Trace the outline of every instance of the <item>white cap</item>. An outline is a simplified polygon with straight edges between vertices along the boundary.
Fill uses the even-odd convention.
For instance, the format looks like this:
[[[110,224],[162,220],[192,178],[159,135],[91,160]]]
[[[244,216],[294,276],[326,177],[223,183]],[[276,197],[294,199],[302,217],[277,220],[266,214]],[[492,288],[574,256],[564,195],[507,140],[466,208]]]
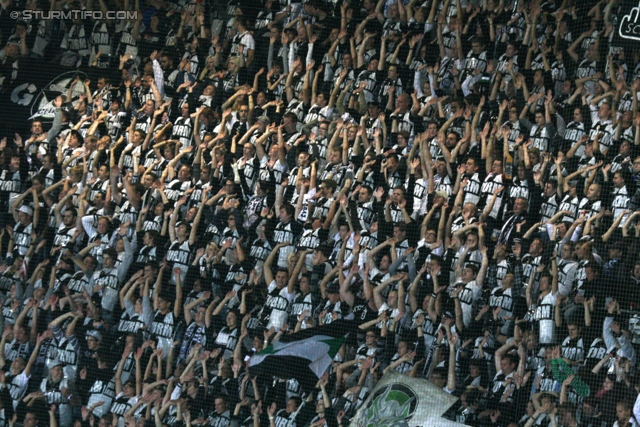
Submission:
[[[19,211],[29,215],[29,216],[33,216],[33,209],[30,207],[26,205],[22,205],[18,210]]]

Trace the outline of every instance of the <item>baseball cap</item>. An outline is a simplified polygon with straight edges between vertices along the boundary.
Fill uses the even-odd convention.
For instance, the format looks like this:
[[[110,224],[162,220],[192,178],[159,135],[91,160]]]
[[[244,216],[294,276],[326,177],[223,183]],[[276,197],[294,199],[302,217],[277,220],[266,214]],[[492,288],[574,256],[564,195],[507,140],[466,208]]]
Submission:
[[[421,309],[418,309],[413,315],[413,320],[417,319],[418,316],[426,314],[425,313],[425,311]]]
[[[64,364],[61,360],[57,359],[52,359],[47,362],[47,368],[50,370],[57,366],[64,365]]]
[[[26,205],[22,205],[18,210],[21,212],[22,212],[31,216],[33,216],[33,209],[30,207]]]
[[[338,283],[333,282],[329,284],[326,289],[327,294],[335,294],[340,292],[340,288],[338,284]]]
[[[96,330],[91,330],[87,332],[87,338],[92,337],[99,341],[102,341],[102,335]]]

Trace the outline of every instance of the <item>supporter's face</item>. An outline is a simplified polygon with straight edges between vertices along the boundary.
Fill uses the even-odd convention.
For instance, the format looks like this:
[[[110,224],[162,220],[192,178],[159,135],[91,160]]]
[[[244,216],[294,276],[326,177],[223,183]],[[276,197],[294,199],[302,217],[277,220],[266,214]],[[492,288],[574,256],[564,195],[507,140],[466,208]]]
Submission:
[[[75,148],[79,147],[79,141],[76,135],[72,135],[70,138],[69,142],[69,146],[73,148]]]
[[[502,359],[500,364],[502,370],[504,374],[508,374],[514,371],[515,365],[508,359]]]
[[[397,302],[398,298],[397,291],[391,291],[388,295],[387,299],[387,303],[390,308],[394,308],[397,306]]]
[[[19,50],[18,45],[14,44],[10,44],[5,47],[5,56],[8,58],[12,59],[17,58],[19,54]]]
[[[447,380],[446,376],[439,374],[432,374],[430,377],[430,381],[439,388],[443,388],[446,384]]]
[[[310,284],[308,278],[305,276],[303,276],[300,280],[299,285],[301,292],[305,294],[309,292],[310,290]]]
[[[614,386],[614,382],[612,380],[607,377],[604,381],[603,384],[603,389],[607,391],[608,391],[612,390]]]
[[[466,163],[466,170],[467,174],[474,174],[477,172],[478,168],[474,160],[470,159],[468,159]]]
[[[329,35],[329,39],[332,43],[333,42],[338,38],[339,34],[339,29],[337,28],[333,28],[330,33]]]
[[[579,332],[580,332],[577,326],[575,325],[569,325],[568,328],[569,336],[571,339],[575,339],[579,337]]]
[[[438,125],[434,123],[430,123],[427,128],[427,137],[430,138],[435,137],[433,136],[437,135],[438,129]]]
[[[358,196],[358,200],[360,203],[364,203],[369,201],[371,196],[368,190],[363,188],[362,187],[359,191]]]
[[[187,166],[184,166],[180,168],[178,175],[178,179],[182,181],[186,181],[186,180],[190,179],[191,175],[191,171],[190,170]]]
[[[388,78],[391,79],[396,79],[397,77],[397,69],[395,66],[391,66],[388,70]]]
[[[615,173],[613,179],[614,186],[617,188],[621,188],[624,184],[624,181],[619,173]]]
[[[296,265],[299,259],[297,255],[295,254],[289,258],[288,265],[290,270],[292,270]]]
[[[397,351],[399,356],[404,356],[407,352],[407,345],[405,342],[401,341],[398,345],[398,351]]]
[[[496,174],[497,175],[502,174],[503,169],[502,166],[502,162],[498,160],[497,160],[492,163],[492,173]]]
[[[288,275],[287,273],[283,271],[279,271],[276,275],[276,277],[275,279],[278,286],[281,287],[287,284],[288,279]]]
[[[350,54],[345,54],[344,56],[343,54],[343,59],[342,64],[343,68],[349,69],[351,68],[353,63],[352,58]]]
[[[390,15],[389,15],[392,20],[397,20],[399,16],[398,4],[393,4],[389,9]]]
[[[370,331],[366,333],[365,338],[366,345],[370,347],[374,345],[377,341],[377,337],[375,333]]]
[[[543,125],[545,121],[544,119],[544,115],[541,113],[536,113],[535,117],[535,121],[538,126],[542,126]]]
[[[548,198],[552,197],[555,193],[556,191],[552,184],[549,183],[545,183],[544,188],[544,195],[547,199]]]
[[[331,151],[329,160],[331,164],[336,164],[340,162],[341,158],[341,152],[336,150],[332,150],[334,151]]]
[[[472,49],[474,53],[474,54],[478,55],[478,54],[482,53],[483,49],[482,44],[478,42],[473,42],[472,45]]]
[[[397,170],[398,166],[398,161],[395,157],[391,157],[387,159],[387,168],[390,172],[394,172]],[[395,194],[395,189],[394,192]]]
[[[583,116],[582,116],[580,108],[576,108],[573,112],[573,121],[578,122],[583,122]]]
[[[565,259],[570,259],[572,255],[572,251],[570,246],[568,245],[564,245],[562,251],[562,258]]]
[[[478,366],[474,365],[470,365],[469,370],[471,376],[474,377],[474,378],[479,376],[480,374],[480,369]]]
[[[169,311],[171,308],[171,302],[164,299],[165,298],[160,297],[159,299],[158,297],[158,309],[162,312]]]
[[[625,141],[624,140],[620,146],[620,154],[626,157],[627,156],[629,155],[631,146],[630,146],[629,142]]]
[[[232,328],[236,326],[237,322],[237,317],[235,313],[231,312],[229,312],[226,317],[226,323],[229,328]]]
[[[404,198],[403,192],[399,189],[395,189],[392,194],[393,202],[396,203],[400,203]]]
[[[543,277],[540,279],[540,283],[539,286],[541,291],[546,291],[550,290],[550,286],[548,277]]]
[[[53,367],[49,372],[51,376],[51,379],[56,383],[61,381],[63,377],[63,370],[61,364],[57,366]]]
[[[587,192],[587,198],[590,200],[597,200],[600,196],[600,186],[596,184],[591,184],[588,191]]]
[[[191,207],[187,212],[185,216],[185,220],[191,222],[195,217],[197,213],[197,209],[195,207]],[[234,217],[229,217],[232,218]]]
[[[35,121],[37,122],[33,122],[31,128],[31,132],[35,135],[39,135],[43,133],[42,123]]]
[[[511,58],[512,57],[517,53],[517,51],[514,45],[510,44],[508,44],[505,52],[507,56]]]
[[[456,144],[458,139],[455,133],[450,133],[448,134],[447,134],[445,142],[446,147],[449,148],[455,147]]]
[[[94,350],[98,348],[99,345],[99,341],[95,338],[91,336],[87,338],[87,345],[90,350]]]
[[[145,114],[150,116],[153,112],[155,107],[153,106],[155,105],[153,101],[149,100],[145,103],[144,110],[144,112]]]
[[[248,110],[249,112],[248,106],[241,106],[239,110],[238,111],[238,120],[242,121],[243,122],[247,120],[248,114]]]
[[[530,246],[530,251],[532,254],[536,254],[540,252],[542,248],[542,247],[541,243],[539,239],[534,239],[536,240],[533,240]]]
[[[408,95],[404,94],[401,94],[397,99],[396,103],[401,112],[406,112],[409,108],[411,104],[411,99]]]
[[[388,256],[386,255],[382,257],[381,261],[380,259],[379,269],[383,271],[389,270],[388,269],[390,265],[390,260]]]
[[[467,237],[466,242],[466,246],[469,248],[476,248],[478,244],[478,236],[474,234],[469,234]]]
[[[63,222],[65,226],[71,226],[75,221],[75,215],[71,212],[68,211],[63,214]]]
[[[28,225],[31,221],[31,216],[19,210],[17,214],[19,222],[24,225]]]
[[[287,402],[286,407],[286,411],[289,415],[297,410],[297,406],[294,400],[293,399],[289,399]]]
[[[462,278],[465,283],[467,283],[475,279],[475,275],[474,271],[470,268],[464,268],[462,274]]]
[[[308,164],[309,158],[309,154],[305,152],[303,152],[298,155],[298,165],[301,166],[305,166]]]
[[[37,420],[36,416],[32,413],[27,413],[24,418],[24,427],[35,427],[37,424]]]
[[[15,331],[15,339],[19,342],[24,342],[26,335],[25,329],[21,327],[17,327]]]
[[[394,227],[394,229],[393,233],[394,237],[398,239],[399,242],[402,242],[406,237],[406,232],[401,230],[399,227]]]
[[[600,119],[607,119],[610,117],[611,113],[609,104],[604,103],[600,106],[598,110],[598,114]]]
[[[425,235],[425,239],[427,243],[433,243],[436,241],[437,235],[436,231],[432,229],[431,230],[427,230],[427,232]]]
[[[215,400],[215,410],[217,414],[223,414],[227,409],[227,405],[223,399],[217,398]]]
[[[116,260],[110,255],[103,255],[103,263],[104,267],[108,268],[112,268],[113,267]]]

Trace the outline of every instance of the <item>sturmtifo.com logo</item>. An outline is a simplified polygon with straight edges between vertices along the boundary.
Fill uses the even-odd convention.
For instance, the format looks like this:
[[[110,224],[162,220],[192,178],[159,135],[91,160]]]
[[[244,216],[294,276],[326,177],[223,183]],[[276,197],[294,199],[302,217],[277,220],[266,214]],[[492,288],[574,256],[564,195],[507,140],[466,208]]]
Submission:
[[[636,40],[640,41],[640,4],[630,9],[628,14],[624,15],[620,23],[619,30],[619,34],[620,38]]]
[[[29,21],[33,19],[36,20],[71,20],[75,19],[86,20],[102,20],[106,19],[111,20],[115,19],[122,20],[133,20],[137,19],[138,11],[109,11],[93,10],[69,9],[67,10],[52,10],[48,11],[34,10],[12,11],[10,14],[11,19],[17,20],[18,19]]]

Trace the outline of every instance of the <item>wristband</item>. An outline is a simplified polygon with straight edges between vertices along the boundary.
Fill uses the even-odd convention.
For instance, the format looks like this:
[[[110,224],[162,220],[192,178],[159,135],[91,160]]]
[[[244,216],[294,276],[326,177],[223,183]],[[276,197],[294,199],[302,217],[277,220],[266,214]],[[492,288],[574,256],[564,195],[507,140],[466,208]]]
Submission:
[[[437,298],[437,294],[435,292],[431,294],[432,298]]]

